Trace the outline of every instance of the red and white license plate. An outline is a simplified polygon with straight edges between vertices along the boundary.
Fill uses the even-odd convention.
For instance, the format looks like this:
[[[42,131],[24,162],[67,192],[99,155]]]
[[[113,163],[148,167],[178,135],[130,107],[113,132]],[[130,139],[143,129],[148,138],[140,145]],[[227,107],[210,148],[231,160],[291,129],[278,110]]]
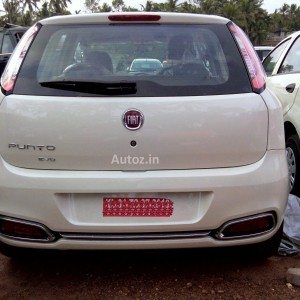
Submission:
[[[103,217],[172,217],[174,209],[174,204],[172,200],[164,198],[114,198],[104,197],[103,200]]]

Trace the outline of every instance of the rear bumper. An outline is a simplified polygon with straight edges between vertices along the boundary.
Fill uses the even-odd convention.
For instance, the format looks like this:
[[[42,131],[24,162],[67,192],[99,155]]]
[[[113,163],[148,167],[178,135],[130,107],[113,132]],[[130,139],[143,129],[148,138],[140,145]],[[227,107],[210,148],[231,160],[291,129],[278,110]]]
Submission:
[[[0,165],[0,214],[4,216],[13,217],[36,222],[43,224],[54,232],[78,235],[78,238],[61,237],[55,241],[50,243],[27,242],[15,240],[0,236],[0,241],[13,246],[50,249],[142,249],[208,247],[230,246],[257,243],[269,239],[278,229],[283,219],[283,215],[288,195],[288,181],[286,159],[284,150],[271,150],[258,162],[247,166],[233,168],[190,170],[133,172],[106,171],[102,172],[92,171],[55,171],[22,169],[12,166],[1,160]],[[100,194],[120,194],[124,193],[197,193],[201,194],[197,208],[199,212],[190,219],[185,218],[178,213],[178,219],[152,222],[141,218],[129,222],[115,221],[104,221],[96,216],[101,214]],[[96,240],[80,238],[80,233],[113,233],[154,233],[209,231],[219,228],[227,221],[270,211],[275,212],[278,225],[271,232],[255,237],[241,239],[221,241],[209,236],[205,236],[181,239],[175,238],[143,240]]]

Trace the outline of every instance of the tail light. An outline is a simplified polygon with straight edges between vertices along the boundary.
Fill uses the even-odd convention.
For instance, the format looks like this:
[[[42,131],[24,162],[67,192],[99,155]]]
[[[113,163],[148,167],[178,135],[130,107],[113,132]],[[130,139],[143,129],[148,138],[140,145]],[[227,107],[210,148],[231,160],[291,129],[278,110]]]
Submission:
[[[243,58],[246,65],[251,80],[252,88],[255,93],[261,93],[265,89],[266,85],[265,73],[261,63],[249,39],[246,35],[242,29],[232,22],[228,24],[229,29],[234,37],[238,45]]]
[[[16,47],[8,62],[6,67],[1,78],[1,86],[4,93],[8,94],[12,92],[15,84],[18,73],[22,64],[24,58],[33,40],[41,26],[38,23],[27,30],[26,32]]]
[[[108,16],[109,21],[122,22],[145,22],[158,21],[162,18],[161,17],[160,15],[148,14],[117,14]]]

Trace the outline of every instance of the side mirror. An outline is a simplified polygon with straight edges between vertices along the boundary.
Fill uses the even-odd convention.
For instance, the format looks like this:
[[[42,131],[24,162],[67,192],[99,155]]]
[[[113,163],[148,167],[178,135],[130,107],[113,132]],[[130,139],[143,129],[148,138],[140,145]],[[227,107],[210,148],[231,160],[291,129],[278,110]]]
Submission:
[[[12,55],[10,54],[0,54],[0,76],[2,76],[2,74],[10,57]]]

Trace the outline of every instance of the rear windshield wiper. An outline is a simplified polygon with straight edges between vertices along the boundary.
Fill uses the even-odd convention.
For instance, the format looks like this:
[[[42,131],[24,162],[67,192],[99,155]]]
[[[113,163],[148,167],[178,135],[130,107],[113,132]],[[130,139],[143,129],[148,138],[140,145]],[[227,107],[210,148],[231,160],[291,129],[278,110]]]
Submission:
[[[136,83],[134,82],[126,82],[128,81],[120,82],[114,82],[80,81],[68,81],[63,80],[59,81],[54,81],[38,82],[43,87],[72,91],[84,93],[104,95],[125,95],[136,94],[137,90]]]

